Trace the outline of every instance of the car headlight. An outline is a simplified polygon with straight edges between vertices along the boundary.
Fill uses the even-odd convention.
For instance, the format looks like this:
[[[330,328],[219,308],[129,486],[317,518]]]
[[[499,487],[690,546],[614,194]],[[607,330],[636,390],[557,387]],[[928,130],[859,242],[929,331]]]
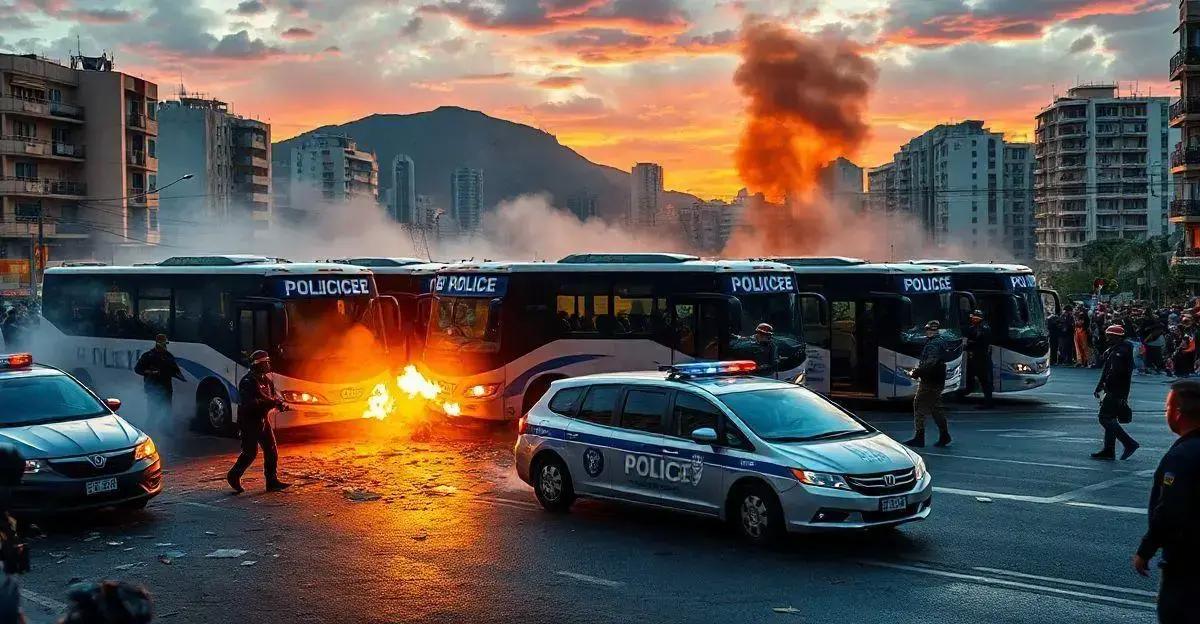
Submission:
[[[797,375],[793,381],[797,385],[804,385],[806,382],[806,372],[802,372]]]
[[[790,469],[794,476],[803,484],[819,487],[824,487],[845,490],[851,489],[842,476],[835,474],[811,471],[797,468]]]
[[[494,383],[490,384],[477,384],[464,388],[462,393],[464,397],[479,399],[492,397],[500,390],[500,384]]]
[[[1031,374],[1036,372],[1034,367],[1030,365],[1025,363],[1018,362],[1010,364],[1010,367],[1013,372],[1020,374]]]
[[[33,459],[31,460],[26,460],[25,465],[24,474],[30,474],[38,473],[48,468],[43,460]]]
[[[915,378],[914,375],[916,368],[914,367],[910,367],[898,366],[897,370],[905,376],[911,378]]]
[[[135,452],[134,461],[140,461],[144,459],[152,459],[157,457],[158,453],[155,443],[151,438],[148,437],[136,447]]]
[[[323,396],[315,393],[289,390],[285,390],[280,393],[285,402],[291,403],[315,405],[328,403]]]
[[[914,468],[914,479],[919,482],[927,473],[927,469],[923,459],[919,456],[913,456]]]

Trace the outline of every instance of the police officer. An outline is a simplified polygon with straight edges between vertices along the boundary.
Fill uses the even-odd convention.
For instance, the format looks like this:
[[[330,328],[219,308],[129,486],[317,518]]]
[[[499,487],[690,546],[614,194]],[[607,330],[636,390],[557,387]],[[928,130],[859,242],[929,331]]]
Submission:
[[[756,328],[754,338],[756,347],[754,359],[758,365],[757,373],[764,376],[774,377],[777,373],[779,361],[777,345],[774,340],[774,333],[773,326],[767,323],[759,323]]]
[[[244,492],[240,479],[257,455],[258,446],[262,447],[264,472],[267,491],[281,491],[290,485],[279,480],[277,472],[278,457],[276,439],[268,416],[272,409],[283,411],[289,409],[276,391],[271,375],[271,364],[269,354],[259,349],[250,355],[251,369],[239,380],[238,391],[240,401],[238,415],[241,438],[241,453],[227,476],[227,481],[236,493]]]
[[[173,379],[185,380],[174,356],[167,350],[168,340],[166,334],[156,334],[154,347],[140,356],[133,371],[143,377],[147,406],[147,415],[161,414],[169,417],[172,413]]]
[[[1196,529],[1200,514],[1200,381],[1180,380],[1172,384],[1166,403],[1166,417],[1169,428],[1179,436],[1162,459],[1155,473],[1148,511],[1148,529],[1132,559],[1132,564],[1137,573],[1148,577],[1150,560],[1161,550],[1160,566],[1162,575],[1158,600],[1158,617],[1162,624],[1196,622],[1195,588],[1200,586],[1200,533]]]
[[[941,447],[948,446],[951,441],[947,421],[944,414],[942,394],[945,388],[946,367],[945,360],[945,346],[940,336],[940,322],[933,320],[925,324],[926,343],[923,348],[919,363],[912,376],[918,380],[918,387],[914,397],[914,437],[904,443],[911,447],[925,447],[925,417],[932,417],[939,430],[939,438],[935,445]]]
[[[1125,338],[1125,330],[1123,326],[1114,324],[1105,329],[1105,338],[1109,348],[1100,356],[1103,363],[1102,373],[1094,393],[1095,398],[1100,398],[1103,391],[1099,412],[1099,421],[1104,430],[1104,447],[1090,456],[1095,459],[1110,460],[1115,459],[1115,443],[1118,439],[1122,442],[1123,450],[1121,459],[1127,459],[1139,448],[1139,444],[1121,427],[1120,420],[1124,417],[1131,417],[1128,399],[1134,367],[1132,346]]]
[[[965,331],[968,368],[968,377],[961,396],[965,396],[972,393],[977,382],[981,387],[985,402],[977,408],[982,409],[991,409],[993,405],[993,375],[990,349],[992,338],[992,332],[989,324],[984,319],[982,310],[975,309],[969,316],[969,324]]]
[[[28,571],[28,553],[17,532],[17,524],[8,511],[13,490],[19,484],[24,475],[25,461],[16,448],[8,444],[0,444],[0,565],[4,577],[0,579],[0,622],[24,622],[20,610],[20,590],[14,576]]]

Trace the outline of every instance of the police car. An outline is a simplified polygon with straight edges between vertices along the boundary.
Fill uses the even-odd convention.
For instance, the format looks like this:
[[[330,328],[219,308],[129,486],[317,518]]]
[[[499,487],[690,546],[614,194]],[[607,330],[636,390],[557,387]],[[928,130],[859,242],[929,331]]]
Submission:
[[[35,364],[30,354],[0,354],[0,442],[14,445],[25,460],[25,475],[8,500],[8,510],[17,513],[53,513],[114,506],[132,509],[142,509],[150,499],[161,492],[163,485],[161,461],[153,440],[116,414],[121,401],[111,398],[103,400],[67,373],[52,367]]]
[[[518,476],[533,487],[540,503],[549,511],[566,511],[577,496],[612,499],[675,509],[729,520],[751,542],[768,542],[790,531],[884,528],[927,518],[931,509],[932,483],[920,456],[818,394],[794,384],[749,375],[758,366],[752,361],[681,364],[660,372],[600,374],[555,381],[539,402],[520,421],[515,453]]]

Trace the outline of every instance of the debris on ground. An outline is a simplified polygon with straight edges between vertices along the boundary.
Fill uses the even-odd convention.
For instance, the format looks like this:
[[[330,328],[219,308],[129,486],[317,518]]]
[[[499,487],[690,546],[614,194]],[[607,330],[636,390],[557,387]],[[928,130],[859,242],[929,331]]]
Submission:
[[[775,613],[786,614],[796,614],[801,612],[800,610],[792,606],[786,607],[776,607],[772,609]]]
[[[983,497],[981,496],[974,499],[978,502],[985,503],[992,503],[994,499],[987,497]]]
[[[138,562],[134,563],[123,564],[115,566],[116,570],[124,571],[128,571],[134,569],[144,567],[145,563],[143,562]]]
[[[159,555],[158,560],[163,564],[168,565],[172,565],[173,559],[164,555]]]
[[[357,502],[365,502],[377,500],[381,498],[381,494],[367,490],[348,488],[343,490],[343,495],[349,500]]]
[[[246,561],[242,561],[240,565],[244,567],[250,566],[254,566],[258,562],[255,560],[244,560]]]
[[[455,494],[458,490],[456,487],[447,485],[439,485],[432,488],[430,491],[436,494],[447,496]]]
[[[117,541],[113,540],[115,541],[110,541],[106,542],[106,545],[114,547],[121,546],[125,543],[122,541]]]
[[[418,541],[425,541],[428,537],[428,533],[423,530],[411,536],[411,539]]]
[[[205,531],[204,534],[208,536],[215,536],[217,532],[213,531]]]
[[[237,549],[218,549],[205,555],[206,558],[240,558],[248,552],[247,550]]]

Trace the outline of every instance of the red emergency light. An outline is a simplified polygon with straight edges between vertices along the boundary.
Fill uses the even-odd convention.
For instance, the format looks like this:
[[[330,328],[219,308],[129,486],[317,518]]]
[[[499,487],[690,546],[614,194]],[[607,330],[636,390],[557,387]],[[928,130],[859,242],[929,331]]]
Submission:
[[[0,355],[0,368],[7,369],[12,369],[27,368],[33,365],[33,356],[29,353],[17,353],[13,354]]]

